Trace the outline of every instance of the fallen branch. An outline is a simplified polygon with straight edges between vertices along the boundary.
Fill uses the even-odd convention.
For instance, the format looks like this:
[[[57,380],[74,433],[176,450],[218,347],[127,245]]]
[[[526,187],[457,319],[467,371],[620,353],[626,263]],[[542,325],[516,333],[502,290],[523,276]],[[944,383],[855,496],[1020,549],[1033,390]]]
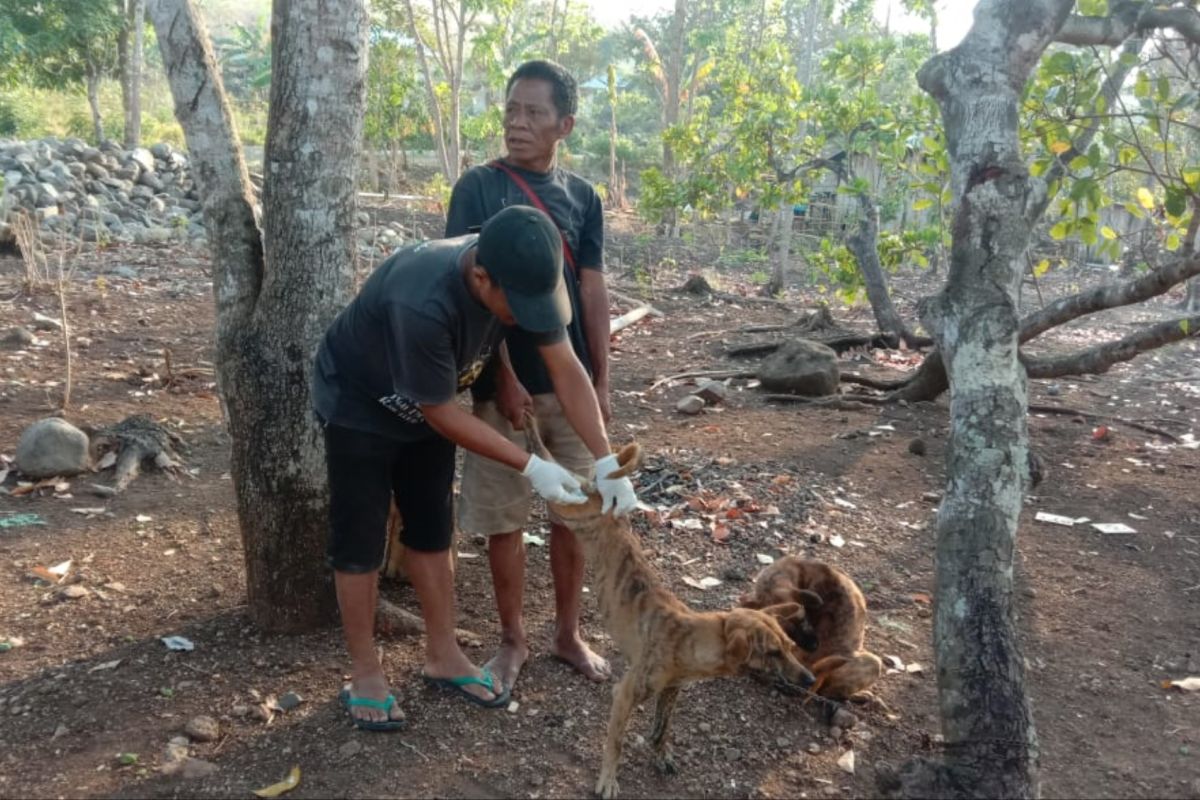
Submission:
[[[763,398],[769,402],[800,404],[815,407],[831,408],[841,410],[875,410],[878,406],[886,404],[886,398],[876,398],[864,397],[850,401],[840,396],[818,397],[817,398],[786,394],[767,394]]]
[[[735,370],[726,370],[722,371],[700,371],[680,373],[662,378],[654,382],[646,392],[652,392],[661,386],[674,381],[702,377],[712,379],[722,379],[731,378],[740,379],[757,377],[757,373],[753,371]]]
[[[840,374],[840,381],[844,383],[859,385],[869,388],[884,391],[891,391],[898,388],[903,385],[906,381],[902,379],[877,379],[851,372],[844,372]]]
[[[658,309],[644,300],[638,299],[609,288],[608,293],[610,297],[626,305],[634,307],[644,306],[648,308],[651,316],[660,317],[664,317],[665,313]]]
[[[1043,413],[1070,416],[1076,416],[1113,422],[1160,436],[1177,444],[1181,440],[1173,434],[1159,427],[1114,415],[1100,414],[1062,406],[1030,404],[1028,408],[1028,413]]]
[[[610,320],[610,336],[636,323],[651,314],[651,307],[647,305],[643,305],[620,316]]]

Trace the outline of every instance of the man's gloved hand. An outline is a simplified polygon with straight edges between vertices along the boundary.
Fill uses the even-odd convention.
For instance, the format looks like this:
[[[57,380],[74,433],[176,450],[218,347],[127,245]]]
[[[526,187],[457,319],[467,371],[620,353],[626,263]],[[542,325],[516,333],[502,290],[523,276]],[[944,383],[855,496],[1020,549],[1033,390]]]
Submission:
[[[595,467],[595,479],[597,490],[602,498],[601,509],[602,513],[607,513],[611,508],[617,516],[629,514],[637,505],[637,498],[631,480],[627,477],[611,478],[607,477],[621,468],[614,453],[597,460]]]
[[[522,473],[530,482],[534,490],[544,499],[551,502],[571,505],[585,503],[587,498],[582,490],[581,481],[557,463],[542,459],[536,455],[531,455]]]

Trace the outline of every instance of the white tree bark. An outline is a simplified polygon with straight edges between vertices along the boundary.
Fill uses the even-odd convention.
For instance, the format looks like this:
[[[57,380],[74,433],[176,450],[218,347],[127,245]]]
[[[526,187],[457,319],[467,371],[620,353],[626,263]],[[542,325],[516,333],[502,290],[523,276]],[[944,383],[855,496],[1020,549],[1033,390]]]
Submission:
[[[947,136],[955,210],[949,276],[943,292],[921,303],[922,319],[937,340],[950,383],[950,434],[947,450],[948,481],[938,517],[934,635],[945,755],[942,764],[911,762],[901,776],[909,796],[1032,797],[1038,794],[1036,733],[1028,700],[1013,608],[1013,564],[1017,524],[1028,474],[1027,393],[1024,371],[1018,357],[1018,294],[1031,226],[1025,211],[1045,195],[1045,185],[1030,178],[1022,158],[1018,134],[1018,103],[1032,70],[1073,6],[1072,0],[980,0],[971,31],[956,49],[930,59],[917,75],[921,86],[939,103]]]
[[[264,628],[281,631],[304,630],[329,621],[335,605],[324,557],[328,500],[321,439],[308,404],[313,352],[322,332],[351,295],[353,274],[354,179],[361,144],[367,52],[367,14],[362,0],[275,0],[272,23],[273,53],[270,113],[264,163],[263,232],[256,225],[252,190],[209,38],[191,0],[151,0],[149,7],[202,199],[213,261],[218,382],[233,441],[232,470],[245,553],[250,615]]]

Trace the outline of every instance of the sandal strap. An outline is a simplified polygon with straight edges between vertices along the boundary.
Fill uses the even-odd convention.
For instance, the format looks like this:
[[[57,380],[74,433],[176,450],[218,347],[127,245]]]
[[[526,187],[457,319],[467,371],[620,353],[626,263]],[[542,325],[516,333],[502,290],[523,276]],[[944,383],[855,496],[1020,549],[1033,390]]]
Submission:
[[[503,686],[499,691],[495,687],[496,680],[488,667],[485,667],[481,669],[482,677],[477,677],[472,675],[468,675],[445,679],[451,684],[457,687],[462,687],[470,685],[478,685],[486,689],[493,694],[499,696],[503,691]]]
[[[390,712],[392,708],[396,703],[394,695],[389,694],[386,699],[381,701],[363,697],[349,697],[346,702],[347,705],[353,707],[366,707],[386,712]]]

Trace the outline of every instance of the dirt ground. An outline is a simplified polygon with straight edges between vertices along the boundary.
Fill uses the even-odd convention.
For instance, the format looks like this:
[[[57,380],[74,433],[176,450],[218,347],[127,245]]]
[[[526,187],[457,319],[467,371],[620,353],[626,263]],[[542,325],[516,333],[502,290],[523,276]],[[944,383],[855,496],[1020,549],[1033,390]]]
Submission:
[[[205,253],[123,246],[78,254],[67,300],[74,344],[70,421],[102,426],[147,412],[184,438],[187,475],[176,479],[150,469],[116,499],[92,496],[88,484],[111,484],[111,470],[18,496],[15,473],[2,484],[0,520],[30,513],[43,523],[0,526],[0,649],[0,739],[0,797],[243,797],[301,767],[301,783],[288,797],[585,797],[594,784],[611,693],[570,673],[546,654],[553,613],[547,550],[531,544],[527,603],[535,649],[507,711],[480,709],[422,686],[420,640],[409,637],[384,641],[385,662],[411,726],[398,736],[354,731],[335,699],[348,667],[336,630],[295,637],[263,636],[248,623],[225,433],[211,378],[212,305]],[[754,367],[721,355],[728,346],[757,339],[739,326],[790,321],[817,299],[817,292],[791,290],[785,304],[697,298],[663,291],[694,269],[717,279],[713,242],[662,243],[623,216],[610,222],[614,280],[651,289],[666,318],[646,320],[619,335],[613,348],[615,439],[637,438],[652,455],[638,487],[656,513],[638,515],[635,525],[668,586],[695,608],[727,608],[766,558],[792,552],[836,563],[859,581],[871,607],[866,646],[902,665],[882,678],[876,692],[891,710],[857,710],[858,725],[834,731],[799,699],[747,680],[712,681],[686,690],[679,703],[674,736],[680,775],[660,777],[649,762],[647,712],[635,716],[620,777],[624,797],[854,797],[874,794],[876,766],[936,751],[939,741],[931,635],[934,515],[945,477],[946,402],[848,410],[770,405],[744,380],[733,380],[727,403],[693,417],[675,413],[675,402],[693,387],[659,379],[683,372]],[[1200,797],[1200,694],[1165,691],[1160,682],[1200,675],[1200,453],[1194,441],[1200,384],[1155,382],[1197,373],[1195,338],[1093,378],[1033,382],[1030,401],[1088,413],[1032,415],[1032,442],[1047,468],[1018,533],[1017,600],[1047,797]],[[20,432],[60,403],[64,378],[62,334],[45,330],[31,347],[0,346],[0,452],[12,457]],[[460,624],[483,638],[471,656],[482,664],[498,641],[485,552],[470,537],[458,542]],[[0,330],[31,323],[33,311],[57,317],[57,297],[20,292],[20,259],[0,256]],[[1074,349],[1169,314],[1168,299],[1059,330],[1047,347]],[[161,774],[167,744],[197,714],[219,721],[216,739],[191,744],[190,754],[213,765],[186,776]],[[845,355],[845,368],[885,377],[914,362],[910,352]],[[1103,535],[1085,523],[1067,527],[1034,521],[1037,511],[1130,525],[1137,533]],[[584,627],[594,646],[622,666],[587,597]],[[904,314],[931,285],[927,278],[898,276],[897,295]],[[1096,278],[1064,272],[1041,285],[1048,298]],[[51,586],[32,571],[72,560],[68,582]],[[834,307],[839,324],[869,330],[868,311]],[[747,266],[718,281],[726,292],[746,291]],[[416,610],[411,588],[386,585],[385,597]],[[291,711],[257,711],[291,692],[303,700]],[[1146,423],[1173,434],[1175,442],[1113,419]],[[175,653],[160,639],[185,636],[195,649]],[[702,590],[687,583],[708,577],[721,583]],[[1110,426],[1108,441],[1092,437],[1097,425]],[[853,774],[837,765],[853,750]]]

